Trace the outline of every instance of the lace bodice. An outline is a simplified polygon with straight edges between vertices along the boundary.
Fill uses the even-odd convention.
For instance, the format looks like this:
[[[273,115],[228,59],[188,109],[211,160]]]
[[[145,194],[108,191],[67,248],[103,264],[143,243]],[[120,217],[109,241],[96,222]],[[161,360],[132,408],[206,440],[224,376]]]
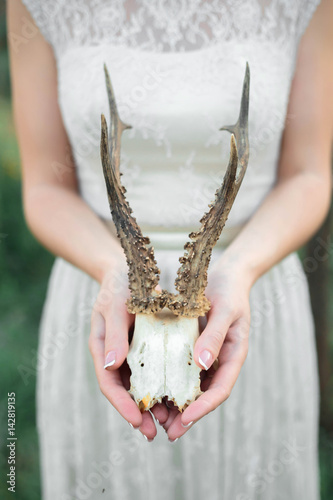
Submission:
[[[42,33],[54,50],[58,71],[58,98],[65,126],[72,146],[82,198],[101,216],[109,219],[110,215],[100,159],[100,116],[103,112],[110,122],[103,68],[104,61],[109,69],[121,119],[134,127],[123,133],[121,157],[122,182],[127,187],[127,196],[140,225],[152,227],[195,227],[222,180],[229,156],[229,133],[219,131],[220,126],[236,122],[238,114],[245,63],[249,62],[251,73],[249,124],[250,156],[248,170],[227,224],[236,225],[245,222],[260,204],[275,182],[281,137],[285,123],[289,93],[295,65],[298,43],[316,7],[320,0],[299,0],[292,2],[285,0],[80,0],[23,0]],[[53,165],[60,176],[66,175],[66,167]]]

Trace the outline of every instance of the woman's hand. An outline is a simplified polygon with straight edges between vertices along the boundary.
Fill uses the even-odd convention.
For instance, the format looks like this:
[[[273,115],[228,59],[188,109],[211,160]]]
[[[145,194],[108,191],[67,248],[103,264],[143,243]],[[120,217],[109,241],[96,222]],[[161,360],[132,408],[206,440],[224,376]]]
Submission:
[[[134,315],[130,315],[127,310],[126,301],[129,297],[127,269],[125,260],[116,260],[105,273],[101,284],[101,288],[93,309],[91,321],[91,331],[89,339],[89,348],[94,361],[95,369],[100,388],[103,394],[118,411],[133,427],[138,428],[149,439],[153,439],[156,434],[156,427],[151,414],[147,412],[142,414],[128,392],[130,385],[129,381],[130,371],[126,361],[129,345],[129,331],[134,321]],[[162,405],[155,405],[152,411],[156,418],[162,423],[168,418],[167,408]]]
[[[237,238],[229,245],[219,263],[211,269],[206,294],[212,304],[207,326],[197,341],[195,348],[195,361],[199,363],[199,357],[209,368],[206,372],[207,377],[203,384],[206,392],[186,409],[182,415],[177,414],[173,421],[169,420],[166,427],[170,439],[175,439],[187,431],[182,425],[197,420],[226,400],[236,380],[246,356],[250,318],[249,303],[249,292],[252,284],[273,266],[305,243],[314,233],[323,221],[329,209],[332,191],[331,159],[333,130],[333,99],[331,90],[333,85],[333,67],[331,53],[333,42],[332,20],[333,16],[333,3],[329,0],[322,0],[301,40],[298,50],[296,67],[291,87],[285,125],[281,145],[276,183],[256,212],[248,221]],[[219,366],[216,372],[210,366],[217,355]],[[242,262],[242,266],[234,266],[235,259]],[[204,350],[211,354],[205,357]]]
[[[195,345],[194,356],[196,364],[204,369],[201,387],[204,393],[181,414],[176,412],[171,416],[164,426],[168,433],[169,439],[173,440],[181,436],[197,421],[216,408],[228,398],[239,374],[246,357],[248,349],[248,338],[250,323],[250,307],[249,303],[250,279],[246,273],[240,269],[236,271],[230,264],[226,266],[222,257],[210,270],[206,295],[211,303],[207,324]]]
[[[304,244],[315,232],[323,221],[329,209],[332,191],[331,159],[333,131],[333,67],[332,60],[333,32],[332,28],[333,4],[330,0],[322,0],[299,45],[295,70],[291,87],[285,125],[281,143],[276,181],[274,186],[238,235],[225,251],[221,260],[211,271],[206,294],[212,303],[207,326],[195,345],[195,361],[199,363],[199,355],[208,368],[206,376],[214,375],[204,382],[207,391],[186,409],[182,415],[177,415],[167,428],[170,440],[180,436],[187,430],[181,426],[197,420],[215,408],[228,397],[246,357],[250,317],[249,306],[249,290],[254,282],[277,263]],[[215,373],[211,367],[213,360],[218,355],[219,367]],[[242,262],[241,268],[234,265],[235,259]],[[204,350],[211,354],[205,357]]]

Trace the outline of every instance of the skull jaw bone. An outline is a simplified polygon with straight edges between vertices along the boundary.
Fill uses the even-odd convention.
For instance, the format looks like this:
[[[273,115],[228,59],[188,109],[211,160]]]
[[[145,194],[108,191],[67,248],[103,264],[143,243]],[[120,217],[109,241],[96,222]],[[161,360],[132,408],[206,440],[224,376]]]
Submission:
[[[141,411],[146,411],[153,407],[155,403],[160,402],[166,397],[171,401],[182,411],[202,393],[200,386],[200,369],[196,364],[193,358],[194,344],[199,335],[199,327],[198,318],[191,318],[176,316],[166,309],[156,314],[136,314],[134,333],[127,358],[128,364],[131,370],[130,387],[129,391],[138,405]]]

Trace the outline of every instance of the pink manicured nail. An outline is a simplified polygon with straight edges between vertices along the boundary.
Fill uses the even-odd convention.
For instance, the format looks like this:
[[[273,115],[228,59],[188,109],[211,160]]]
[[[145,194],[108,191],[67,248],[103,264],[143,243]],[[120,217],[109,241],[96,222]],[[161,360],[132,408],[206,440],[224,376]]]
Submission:
[[[173,440],[172,440],[169,438],[168,437],[169,442],[174,443],[180,438],[177,438]]]
[[[181,421],[181,425],[185,428],[186,428],[193,424],[193,421],[192,421],[187,424],[183,424]]]
[[[207,350],[203,350],[200,354],[199,358],[199,362],[205,370],[208,370],[210,367],[212,363],[212,354]]]
[[[109,367],[113,366],[116,360],[116,351],[111,351],[106,355],[104,369],[108,368]]]
[[[133,429],[135,430],[139,429],[139,426],[135,426],[130,422],[128,422],[129,426]]]

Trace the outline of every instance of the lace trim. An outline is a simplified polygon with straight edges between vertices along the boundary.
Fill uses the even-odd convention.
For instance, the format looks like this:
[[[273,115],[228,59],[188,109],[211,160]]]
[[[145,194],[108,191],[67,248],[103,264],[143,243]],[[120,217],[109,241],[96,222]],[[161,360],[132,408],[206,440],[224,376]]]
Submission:
[[[288,43],[292,38],[298,41],[303,34],[320,0],[250,0],[113,0],[111,5],[104,0],[85,0],[78,2],[70,2],[66,0],[22,0],[28,9],[44,37],[53,47],[56,55],[60,55],[68,46],[106,43],[125,46],[142,50],[158,52],[181,52],[201,49],[223,40],[229,41],[233,39],[244,40],[254,37],[263,41],[273,41],[278,44]]]
[[[23,5],[26,7],[39,30],[47,42],[53,45],[53,42],[51,38],[51,33],[50,26],[48,20],[45,16],[43,11],[41,2],[38,0],[21,0]]]
[[[298,38],[300,39],[305,32],[307,27],[309,24],[311,20],[314,13],[319,5],[321,1],[322,0],[307,0],[307,8],[300,8],[297,25],[297,30]]]

